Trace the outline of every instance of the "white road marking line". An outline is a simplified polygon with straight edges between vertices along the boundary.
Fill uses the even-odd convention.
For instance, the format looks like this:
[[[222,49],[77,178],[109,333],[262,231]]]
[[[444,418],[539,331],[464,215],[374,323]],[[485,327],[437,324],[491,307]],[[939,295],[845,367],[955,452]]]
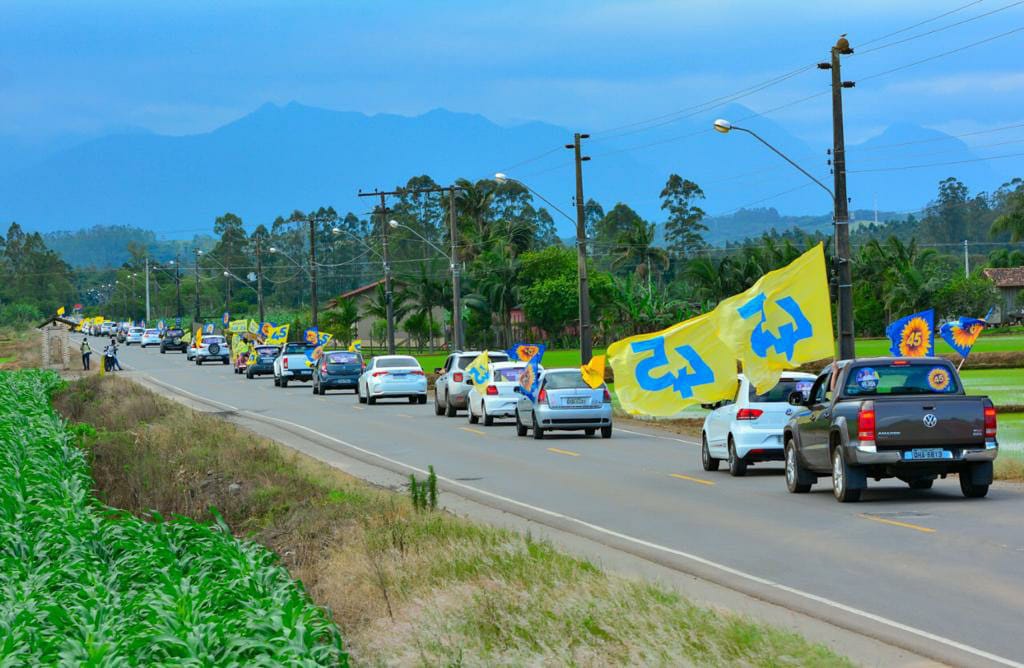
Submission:
[[[951,639],[946,638],[836,601],[745,572],[700,556],[638,538],[567,515],[529,504],[481,489],[444,476],[436,477],[452,487],[458,487],[547,516],[578,525],[615,538],[684,558],[767,587],[773,588],[920,637],[1011,668],[1024,668],[1024,664]],[[301,429],[359,452],[424,475],[429,475],[429,471],[388,457],[344,441],[303,425],[267,415],[259,415],[246,411],[240,411],[252,418],[270,420]],[[175,386],[151,378],[155,382],[180,391],[201,400],[216,403]]]
[[[700,445],[699,443],[678,438],[662,436],[658,435],[634,431],[621,428],[617,428],[617,431],[624,433],[658,439],[672,441],[682,443],[689,445]]]

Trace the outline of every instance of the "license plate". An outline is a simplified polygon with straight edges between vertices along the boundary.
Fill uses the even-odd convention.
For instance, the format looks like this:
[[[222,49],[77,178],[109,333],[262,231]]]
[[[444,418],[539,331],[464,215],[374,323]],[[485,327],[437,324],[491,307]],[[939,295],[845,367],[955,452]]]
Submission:
[[[578,406],[585,405],[589,404],[589,399],[586,397],[567,397],[565,400],[566,405]]]
[[[406,378],[407,374],[391,373],[393,374],[389,374],[389,377],[397,379],[402,379]]]
[[[947,451],[939,448],[916,448],[905,453],[904,458],[916,460],[921,459],[942,459],[947,458]],[[948,456],[951,457],[951,452]]]

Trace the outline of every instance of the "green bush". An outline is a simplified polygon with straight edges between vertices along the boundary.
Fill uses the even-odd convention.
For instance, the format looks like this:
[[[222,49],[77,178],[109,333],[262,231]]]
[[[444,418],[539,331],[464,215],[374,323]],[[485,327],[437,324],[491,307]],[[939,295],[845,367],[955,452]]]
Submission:
[[[38,324],[43,318],[42,312],[35,305],[24,303],[12,303],[0,307],[0,326],[8,326],[21,327],[28,324]]]

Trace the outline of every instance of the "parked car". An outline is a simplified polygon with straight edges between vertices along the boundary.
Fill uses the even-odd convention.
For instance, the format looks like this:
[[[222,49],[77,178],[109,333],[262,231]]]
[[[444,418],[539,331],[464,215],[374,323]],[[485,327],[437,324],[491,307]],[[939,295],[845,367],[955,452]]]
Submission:
[[[250,380],[257,376],[274,374],[274,362],[281,351],[281,347],[273,345],[259,345],[255,347],[255,355],[252,359],[247,359],[247,365],[245,371],[246,377]]]
[[[485,426],[491,426],[496,418],[514,418],[517,404],[520,396],[517,392],[519,377],[526,365],[521,362],[498,362],[489,365],[492,381],[484,387],[477,387],[469,378],[470,388],[467,397],[467,418],[472,425],[482,421]]]
[[[185,340],[183,330],[179,328],[172,328],[165,331],[162,336],[160,342],[160,350],[161,354],[165,354],[169,350],[181,352],[188,354],[189,343]]]
[[[483,351],[469,351],[450,354],[441,368],[435,369],[436,378],[434,386],[435,400],[435,414],[450,417],[455,417],[458,410],[466,408],[470,386],[466,381],[467,376],[464,371]],[[505,352],[488,352],[489,362],[504,362],[509,360]]]
[[[789,397],[792,405],[807,409],[794,416],[785,429],[786,486],[791,493],[807,493],[820,476],[831,476],[835,499],[841,502],[856,502],[867,485],[867,479],[898,478],[914,489],[930,489],[936,477],[957,473],[964,497],[985,497],[993,478],[993,463],[998,453],[996,410],[987,396],[966,396],[954,365],[942,358],[880,358],[843,360],[826,368],[816,379],[807,397],[796,391]]]
[[[286,388],[291,380],[309,382],[312,378],[312,366],[306,355],[308,345],[303,342],[292,342],[286,344],[281,352],[275,360],[273,366],[274,382],[276,386]]]
[[[748,466],[767,461],[784,461],[783,430],[794,412],[802,409],[790,405],[789,398],[794,391],[808,393],[816,377],[812,374],[785,371],[775,387],[760,395],[744,375],[738,375],[738,389],[735,399],[704,406],[713,410],[705,419],[702,430],[702,464],[705,471],[717,471],[721,460],[727,460],[730,474],[734,476],[744,476]]]
[[[357,393],[359,378],[365,367],[361,354],[347,351],[328,351],[318,360],[313,369],[313,394],[325,395],[328,389],[350,389]]]
[[[385,355],[372,358],[358,380],[357,395],[360,403],[375,404],[379,398],[408,398],[409,403],[425,404],[427,396],[427,379],[418,361],[414,357],[398,355]]]
[[[158,329],[145,329],[141,337],[140,343],[140,347],[143,348],[153,345],[159,346],[161,342],[160,333]]]
[[[193,344],[190,348],[192,352],[192,357],[197,365],[201,365],[205,362],[214,361],[219,361],[225,365],[230,364],[230,352],[225,337],[218,335],[204,335],[198,347]]]
[[[134,343],[134,344],[141,345],[144,329],[140,327],[129,327],[125,336],[125,345],[129,346]]]
[[[583,431],[589,436],[594,435],[599,428],[603,438],[611,438],[613,426],[611,396],[605,384],[596,389],[591,388],[583,379],[579,368],[557,368],[544,370],[538,378],[535,401],[527,397],[518,387],[520,396],[515,413],[517,436],[525,436],[532,430],[533,438],[542,439],[547,432],[552,430]]]

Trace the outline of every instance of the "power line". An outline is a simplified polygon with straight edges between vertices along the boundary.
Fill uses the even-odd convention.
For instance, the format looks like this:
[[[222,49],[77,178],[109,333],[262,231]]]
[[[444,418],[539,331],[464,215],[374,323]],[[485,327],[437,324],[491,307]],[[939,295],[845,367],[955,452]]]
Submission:
[[[912,41],[924,37],[928,36],[984,18],[1006,10],[1022,4],[1024,4],[1024,0],[1019,0],[1009,4],[969,18],[962,20],[893,42],[865,50],[861,49],[853,55],[864,55]],[[979,4],[976,2],[970,5]]]
[[[857,170],[848,170],[848,174],[857,173],[885,172],[894,171],[900,171],[918,169],[930,167],[954,165],[972,163],[978,162],[1024,156],[1024,152],[1017,153],[954,161],[912,165],[907,165],[892,167]]]
[[[909,31],[926,24],[936,21],[963,10],[976,5],[980,4],[985,0],[972,0],[972,1],[943,13],[912,25],[862,43],[863,47]]]

